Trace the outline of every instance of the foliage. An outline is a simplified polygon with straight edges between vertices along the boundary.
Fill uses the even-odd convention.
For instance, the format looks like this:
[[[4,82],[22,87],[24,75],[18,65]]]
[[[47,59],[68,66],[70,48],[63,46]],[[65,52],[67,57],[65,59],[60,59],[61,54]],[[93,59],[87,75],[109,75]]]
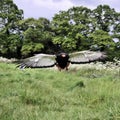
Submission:
[[[120,69],[112,69],[108,68],[102,69],[92,67],[84,66],[82,68],[81,64],[79,69],[71,68],[68,72],[64,71],[60,72],[54,69],[30,69],[20,70],[16,68],[16,65],[12,64],[0,63],[0,119],[3,120],[42,120],[48,120],[46,119],[53,120],[68,120],[72,119],[76,120],[78,119],[82,120],[91,119],[89,120],[97,119],[102,120],[119,119],[120,115],[119,111],[120,111],[120,82],[119,77],[120,79]]]
[[[115,10],[110,8],[108,5],[102,5],[104,6],[100,5],[98,6],[97,7],[97,8],[93,10],[93,16],[95,20],[96,21],[94,21],[96,25],[95,26],[96,28],[94,29],[104,30],[102,31],[110,32],[111,31],[112,32],[111,26],[114,26],[115,23],[118,22],[118,16]]]
[[[41,18],[38,19],[32,18],[23,19],[23,11],[18,9],[18,7],[14,4],[12,0],[2,0],[0,3],[0,55],[8,57],[14,57],[21,58],[30,56],[36,53],[44,52],[45,53],[54,53],[54,54],[60,51],[72,52],[75,51],[86,50],[90,49],[95,50],[102,50],[106,51],[109,55],[109,59],[111,59],[111,60],[116,57],[119,59],[120,53],[120,13],[116,12],[115,10],[111,8],[107,5],[98,5],[97,8],[96,8],[92,10],[82,6],[77,7],[73,7],[69,9],[66,11],[60,11],[59,13],[55,14],[52,20],[50,22],[48,19],[39,17]],[[118,42],[114,41],[114,39],[118,39]]]
[[[31,43],[29,44],[23,45],[21,51],[23,56],[28,57],[28,55],[31,55],[31,53],[38,52],[44,47],[42,44],[38,43],[39,44]]]
[[[4,55],[8,57],[18,57],[20,55],[19,50],[20,48],[21,50],[21,44],[20,33],[16,25],[16,24],[19,20],[23,19],[23,11],[18,9],[18,7],[14,4],[12,0],[1,0],[0,5],[0,54]]]
[[[53,27],[55,31],[55,35],[56,35],[53,41],[56,44],[60,44],[65,50],[65,48],[69,50],[67,51],[80,50],[84,50],[88,49],[97,50],[103,50],[108,52],[110,59],[112,59],[117,55],[115,54],[114,53],[117,46],[118,52],[120,51],[119,46],[118,44],[120,41],[117,43],[113,41],[114,38],[118,38],[119,39],[119,22],[120,14],[118,13],[113,9],[112,9],[107,5],[99,5],[96,9],[92,10],[89,9],[85,7],[75,7],[71,8],[67,11],[62,11],[58,14],[55,15],[52,22]],[[113,28],[117,27],[117,31]],[[66,46],[72,46],[70,47],[66,48],[68,47]],[[119,55],[116,56],[119,58]],[[65,47],[64,45],[65,42]]]
[[[48,43],[51,41],[52,37],[52,33],[50,32],[51,28],[50,29],[50,24],[49,20],[48,20],[44,18],[39,18],[38,20],[33,18],[29,18],[24,20],[19,21],[18,27],[19,26],[21,28],[23,36],[24,36],[23,41],[22,49],[21,50],[21,54],[24,56],[30,56],[34,53],[38,53],[45,50],[48,51],[46,50],[50,47]]]
[[[87,45],[83,44],[85,43],[84,41],[85,36],[87,36],[88,32],[88,27],[87,29],[89,22],[90,24],[90,20],[86,18],[89,18],[89,13],[90,15],[91,10],[84,7],[74,7],[72,8],[67,11],[62,11],[58,14],[55,15],[52,22],[53,29],[55,33],[55,40],[53,37],[53,41],[55,44],[59,44],[61,45],[63,49],[70,51],[77,50],[82,50],[81,48],[87,49]]]
[[[108,50],[113,49],[115,45],[115,42],[113,41],[111,36],[108,36],[110,35],[106,32],[101,30],[97,30],[95,31],[91,34],[90,34],[89,38],[91,39],[90,42],[91,40],[91,45],[96,45],[99,47],[96,49],[102,50],[106,50],[104,49]]]

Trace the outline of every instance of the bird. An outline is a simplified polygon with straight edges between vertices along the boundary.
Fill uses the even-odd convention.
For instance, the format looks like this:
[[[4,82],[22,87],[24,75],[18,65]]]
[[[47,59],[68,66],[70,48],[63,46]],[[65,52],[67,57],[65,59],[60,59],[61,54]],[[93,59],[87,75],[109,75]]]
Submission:
[[[52,67],[56,66],[60,71],[66,69],[64,70],[68,70],[69,65],[72,64],[82,64],[98,61],[106,61],[104,60],[108,57],[107,56],[105,52],[98,51],[94,51],[86,50],[85,51],[81,51],[70,53],[69,54],[65,52],[61,52],[57,54],[45,54],[43,53],[37,54],[31,57],[21,60],[19,65],[18,65],[20,69],[27,68],[45,68]]]

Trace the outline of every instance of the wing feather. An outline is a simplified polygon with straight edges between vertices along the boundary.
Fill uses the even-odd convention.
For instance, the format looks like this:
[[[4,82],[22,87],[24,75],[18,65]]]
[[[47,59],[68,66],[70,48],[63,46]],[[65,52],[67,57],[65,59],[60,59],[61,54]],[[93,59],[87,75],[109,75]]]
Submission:
[[[101,61],[105,59],[107,57],[105,53],[104,52],[96,51],[98,52],[92,51],[80,51],[82,52],[78,52],[72,53],[70,55],[70,62],[73,64],[77,64],[88,63],[96,61]]]
[[[38,54],[32,57],[21,60],[21,64],[18,66],[21,68],[29,67],[32,68],[40,68],[49,67],[53,67],[54,66],[56,62],[55,59],[55,55],[42,54]]]

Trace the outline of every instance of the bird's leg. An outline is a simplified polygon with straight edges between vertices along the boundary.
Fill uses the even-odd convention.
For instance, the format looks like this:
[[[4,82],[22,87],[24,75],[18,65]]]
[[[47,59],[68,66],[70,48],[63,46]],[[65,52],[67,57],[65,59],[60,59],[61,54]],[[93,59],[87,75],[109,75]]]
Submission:
[[[59,67],[58,66],[58,70],[61,71],[61,68]]]
[[[70,64],[70,62],[67,62],[66,69],[67,71]]]
[[[61,70],[61,68],[57,63],[56,66],[57,67],[60,72]]]

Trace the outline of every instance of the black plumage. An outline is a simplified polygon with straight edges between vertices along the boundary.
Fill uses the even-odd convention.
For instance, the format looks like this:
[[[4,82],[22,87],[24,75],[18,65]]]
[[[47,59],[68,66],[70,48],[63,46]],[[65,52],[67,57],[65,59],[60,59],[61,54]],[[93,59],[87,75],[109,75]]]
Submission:
[[[24,59],[25,60],[22,60],[20,65],[19,66],[20,68],[24,68],[28,67],[33,68],[39,68],[52,67],[56,65],[57,66],[59,70],[64,69],[68,70],[68,66],[71,64],[69,63],[74,64],[83,64],[92,62],[97,61],[101,61],[106,60],[104,59],[108,56],[103,52],[97,51],[79,51],[81,52],[76,52],[68,54],[64,52],[62,52],[58,54],[54,55],[44,54],[38,54],[32,57]]]

